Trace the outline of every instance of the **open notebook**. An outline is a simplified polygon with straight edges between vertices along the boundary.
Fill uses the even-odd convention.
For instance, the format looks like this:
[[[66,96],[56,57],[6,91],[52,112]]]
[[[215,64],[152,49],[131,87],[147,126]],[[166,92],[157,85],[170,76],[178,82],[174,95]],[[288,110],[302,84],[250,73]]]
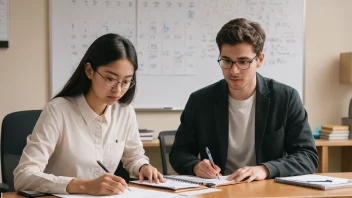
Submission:
[[[307,175],[296,176],[286,177],[277,177],[275,178],[275,182],[290,184],[300,186],[314,188],[325,190],[340,188],[347,187],[352,187],[352,181],[347,179],[319,175],[309,174]]]
[[[130,181],[133,183],[137,184],[150,186],[159,188],[163,188],[172,190],[176,192],[179,192],[193,190],[205,189],[206,188],[219,186],[235,184],[238,182],[233,181],[229,181],[227,180],[228,176],[220,176],[220,181],[218,178],[214,179],[205,179],[194,176],[182,175],[169,175],[164,177],[166,181],[167,182],[157,184],[153,182],[154,183],[150,183],[147,181],[143,181],[142,183],[138,181]]]
[[[239,183],[241,182],[230,181],[226,179],[231,175],[223,176],[219,176],[219,180],[218,178],[212,179],[204,179],[199,177],[188,175],[169,175],[167,176],[163,176],[167,179],[172,179],[180,181],[193,183],[207,186],[208,187],[215,187],[219,186],[230,185]]]

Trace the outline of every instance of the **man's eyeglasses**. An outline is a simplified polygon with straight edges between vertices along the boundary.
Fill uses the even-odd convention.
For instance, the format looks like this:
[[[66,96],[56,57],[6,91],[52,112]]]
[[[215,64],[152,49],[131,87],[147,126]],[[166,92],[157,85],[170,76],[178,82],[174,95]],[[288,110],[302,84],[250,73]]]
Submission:
[[[105,84],[107,87],[111,87],[111,88],[115,87],[119,84],[121,84],[121,88],[124,89],[129,89],[133,87],[136,83],[135,82],[131,80],[132,81],[123,81],[121,82],[113,78],[107,78],[102,75],[102,74],[97,71],[96,72],[105,80]]]
[[[249,68],[251,64],[257,57],[257,54],[254,58],[248,61],[249,60],[243,60],[233,61],[229,59],[225,58],[220,58],[219,57],[218,62],[221,68],[228,69],[232,68],[233,64],[235,64],[239,70],[245,70]]]

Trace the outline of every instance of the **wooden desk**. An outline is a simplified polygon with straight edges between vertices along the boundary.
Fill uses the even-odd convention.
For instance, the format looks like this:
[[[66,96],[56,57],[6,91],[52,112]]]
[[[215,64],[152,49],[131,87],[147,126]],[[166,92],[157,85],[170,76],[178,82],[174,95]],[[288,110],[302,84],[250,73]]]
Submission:
[[[317,139],[319,140],[315,140],[315,143],[318,151],[319,157],[319,172],[326,173],[328,172],[328,159],[329,147],[335,147],[337,146],[342,147],[341,154],[341,160],[342,158],[344,163],[341,163],[341,171],[343,172],[352,171],[352,160],[350,160],[350,157],[352,153],[352,140],[323,140]],[[154,141],[147,142],[143,142],[143,146],[146,148],[152,148],[159,147],[159,140],[157,139],[152,140]]]
[[[352,197],[352,187],[341,189],[337,189],[326,191],[315,189],[284,184],[276,183],[272,180],[266,180],[262,181],[258,181],[250,183],[240,184],[225,187],[221,187],[222,191],[208,194],[204,194],[198,197],[205,198],[215,198],[238,197]],[[352,179],[352,172],[348,173],[327,173],[322,175],[326,175]]]
[[[221,191],[199,195],[196,197],[203,198],[215,198],[250,197],[341,197],[352,197],[352,187],[325,191],[321,190],[302,187],[284,184],[276,183],[272,180],[266,180],[262,181],[256,181],[251,183],[247,183],[220,187]],[[333,173],[321,174],[325,175],[345,178],[352,179],[352,172],[348,173]],[[3,196],[5,198],[24,198],[13,192],[9,193],[4,193]],[[135,187],[137,185],[130,185]]]
[[[160,145],[159,144],[159,140],[157,139],[152,140],[154,141],[142,141],[143,145],[144,148],[159,147]]]
[[[341,150],[341,160],[344,160],[341,164],[341,171],[343,172],[352,171],[351,167],[350,167],[352,162],[350,158],[351,158],[352,150],[352,140],[324,140],[318,139],[320,140],[315,140],[315,141],[319,156],[319,171],[323,173],[327,173],[328,171],[328,161],[329,157],[328,156],[329,151],[329,147],[335,147],[337,146],[342,147]]]

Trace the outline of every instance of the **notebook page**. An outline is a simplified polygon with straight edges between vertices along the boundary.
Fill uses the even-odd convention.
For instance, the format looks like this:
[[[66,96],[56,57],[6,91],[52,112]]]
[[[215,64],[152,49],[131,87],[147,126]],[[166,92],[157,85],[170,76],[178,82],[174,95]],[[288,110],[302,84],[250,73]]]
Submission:
[[[161,183],[158,184],[153,181],[153,183],[149,183],[149,181],[145,181],[141,182],[137,181],[131,181],[131,183],[139,184],[144,185],[156,187],[163,188],[171,189],[175,190],[189,188],[198,187],[201,185],[189,183],[177,181],[165,179],[167,180],[163,183],[159,182]]]
[[[220,185],[227,184],[232,181],[230,181],[226,179],[230,176],[229,175],[225,176],[219,176],[219,180],[218,178],[212,179],[206,179],[194,176],[188,175],[169,175],[165,177],[168,177],[176,179],[180,179],[194,182],[201,183],[212,183],[216,185]]]
[[[331,185],[344,184],[349,183],[349,180],[347,179],[332,177],[319,175],[309,174],[307,175],[296,176],[286,177],[282,177],[279,179],[285,180],[299,182],[303,183],[316,184],[325,186],[326,185]],[[316,181],[326,181],[324,180],[329,180],[333,182],[313,182]]]
[[[99,197],[106,198],[159,198],[157,197],[164,198],[180,198],[185,197],[177,194],[164,192],[155,190],[149,190],[132,187],[128,187],[132,190],[130,191],[127,190],[121,194],[117,195],[105,196],[96,196],[80,194],[54,194],[55,196],[63,198],[87,198],[85,197],[91,198],[95,198]]]

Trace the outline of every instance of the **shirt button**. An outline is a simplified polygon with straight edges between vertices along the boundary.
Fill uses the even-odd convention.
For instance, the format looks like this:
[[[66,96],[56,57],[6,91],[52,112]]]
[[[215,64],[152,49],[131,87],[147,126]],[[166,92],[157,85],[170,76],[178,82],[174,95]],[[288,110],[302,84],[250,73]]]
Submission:
[[[101,115],[100,117],[99,115],[98,120],[100,120],[101,122],[102,119]]]

